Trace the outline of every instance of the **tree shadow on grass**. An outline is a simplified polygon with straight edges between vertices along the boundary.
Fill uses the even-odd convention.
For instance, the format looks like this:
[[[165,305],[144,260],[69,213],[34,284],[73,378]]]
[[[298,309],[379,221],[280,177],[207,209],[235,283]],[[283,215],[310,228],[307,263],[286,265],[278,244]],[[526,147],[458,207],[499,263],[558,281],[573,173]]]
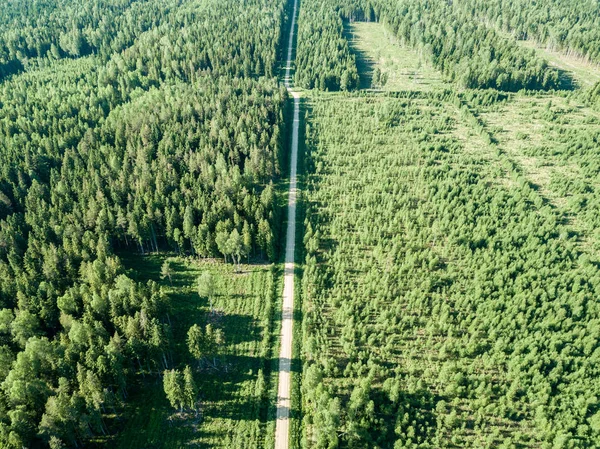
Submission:
[[[555,69],[558,71],[559,81],[559,90],[566,90],[571,91],[576,89],[580,87],[579,83],[574,76],[573,72],[568,71],[558,68]]]
[[[112,447],[120,449],[135,449],[144,448],[165,449],[173,447],[179,447],[181,442],[190,447],[210,447],[204,444],[198,443],[197,440],[211,439],[218,436],[215,432],[205,429],[198,425],[202,420],[202,416],[198,417],[193,413],[187,413],[185,417],[177,417],[178,413],[171,407],[162,391],[162,379],[158,377],[147,377],[144,381],[136,384],[130,391],[130,398],[135,400],[128,401],[109,427],[119,430],[117,434],[107,437],[104,441],[92,442],[86,442],[85,447],[97,449]],[[118,417],[127,416],[127,420]]]
[[[127,251],[114,252],[120,259],[125,269],[125,274],[135,281],[146,283],[149,279],[158,283],[162,283],[162,279],[160,277],[160,272],[161,266],[164,261],[170,255],[159,254],[143,255]]]
[[[263,376],[268,377],[264,370],[269,366],[279,366],[279,358],[265,359],[258,357],[226,355],[219,358],[217,369],[198,374],[201,379],[200,389],[203,393],[203,400],[209,404],[204,412],[207,417],[236,420],[254,420],[258,419],[262,422],[274,421],[276,417],[272,414],[268,414],[267,385],[261,395],[257,392],[259,380],[258,374],[259,370],[263,370]],[[292,358],[289,362],[290,372],[300,372],[300,361]],[[248,388],[255,391],[248,392]]]
[[[348,22],[344,22],[344,29],[343,36],[348,42],[350,51],[355,55],[357,68],[360,82],[358,87],[361,89],[371,89],[373,74],[376,63],[369,55],[357,46],[357,38],[355,34],[352,30],[352,25]]]
[[[162,378],[155,376],[148,376],[131,388],[130,395],[131,399],[118,414],[120,416],[128,416],[132,418],[115,423],[113,429],[123,426],[114,440],[114,444],[121,449],[132,449],[140,447],[159,449],[169,447],[166,442],[186,442],[191,447],[209,447],[198,441],[215,439],[221,435],[207,429],[202,423],[206,421],[221,420],[236,422],[249,422],[256,421],[265,424],[276,417],[269,415],[268,384],[260,391],[259,370],[263,370],[264,380],[268,382],[269,373],[264,370],[278,363],[278,359],[232,355],[217,356],[216,367],[210,367],[205,363],[201,369],[195,367],[194,374],[200,393],[200,417],[195,417],[194,413],[186,413],[186,417],[173,417],[178,414],[170,405],[162,392]],[[290,366],[299,366],[299,361],[293,359]]]
[[[263,336],[265,324],[251,314],[224,313],[218,310],[218,303],[227,310],[238,308],[224,303],[245,301],[254,296],[250,294],[215,295],[216,313],[211,314],[209,300],[198,295],[196,288],[197,275],[203,270],[202,265],[177,258],[174,253],[150,255],[126,254],[121,255],[127,275],[139,282],[156,281],[166,289],[171,307],[169,320],[171,327],[172,368],[182,369],[186,364],[195,368],[195,376],[200,392],[200,400],[203,405],[201,421],[186,418],[168,419],[175,413],[164,397],[161,378],[155,375],[137,379],[135,391],[131,392],[131,408],[119,412],[119,416],[129,416],[128,423],[118,424],[114,427],[124,426],[118,437],[119,442],[124,438],[134,438],[139,443],[137,447],[166,447],[167,443],[155,443],[157,432],[146,428],[146,422],[155,422],[166,428],[165,432],[177,434],[169,440],[174,443],[183,442],[190,447],[207,447],[197,441],[213,441],[218,435],[207,434],[215,424],[202,425],[203,421],[225,420],[233,422],[254,421],[265,424],[268,420],[270,381],[272,371],[276,365],[270,354],[258,353]],[[224,354],[216,355],[216,368],[211,367],[213,360],[203,363],[201,369],[188,351],[186,342],[188,328],[194,324],[204,326],[210,321],[224,331],[226,341],[223,347]],[[173,257],[171,279],[160,279],[161,265],[168,257]],[[244,276],[251,272],[265,270],[264,266],[243,266],[245,273],[235,273],[225,270],[227,276]],[[241,349],[245,354],[247,346],[256,346],[256,355],[234,355],[234,351]],[[135,435],[134,426],[144,427],[142,433]],[[274,270],[280,274],[282,268],[276,264]],[[263,380],[259,382],[259,370],[263,373]],[[125,443],[124,449],[134,449]],[[274,313],[275,320],[281,318]],[[154,399],[147,400],[148,395]]]

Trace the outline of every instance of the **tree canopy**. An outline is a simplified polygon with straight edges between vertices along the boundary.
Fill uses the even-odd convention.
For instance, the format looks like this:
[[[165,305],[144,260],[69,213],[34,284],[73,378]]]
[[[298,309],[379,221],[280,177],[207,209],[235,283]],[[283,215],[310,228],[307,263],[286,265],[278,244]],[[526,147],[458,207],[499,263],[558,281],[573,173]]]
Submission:
[[[172,368],[165,354],[169,347],[170,326],[167,296],[156,283],[141,284],[127,277],[115,252],[146,253],[164,248],[201,257],[225,255],[237,262],[251,253],[274,259],[279,223],[273,184],[281,173],[286,93],[275,78],[285,2],[254,0],[248,2],[188,0],[51,0],[42,2],[4,2],[0,7],[0,374],[0,447],[17,448],[51,444],[55,447],[80,447],[89,437],[110,432],[103,419],[104,410],[126,402],[133,374],[156,375]],[[190,379],[184,375],[184,407],[192,407]],[[220,232],[227,232],[231,244],[221,249],[216,240]],[[210,329],[212,342],[224,340],[219,329]],[[214,359],[216,350],[214,343],[206,352]],[[172,277],[168,265],[162,275]]]

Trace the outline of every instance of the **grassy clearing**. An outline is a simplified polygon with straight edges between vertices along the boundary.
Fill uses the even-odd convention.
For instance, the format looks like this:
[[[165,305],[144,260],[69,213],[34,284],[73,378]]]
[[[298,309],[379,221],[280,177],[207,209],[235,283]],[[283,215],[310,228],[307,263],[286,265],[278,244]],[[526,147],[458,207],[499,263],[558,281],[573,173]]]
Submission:
[[[388,91],[428,91],[445,86],[441,74],[434,69],[428,61],[426,56],[400,43],[382,24],[374,22],[354,22],[347,25],[346,33],[352,49],[356,55],[362,89],[372,88],[373,71],[377,68],[383,73],[387,75],[387,82],[381,89]]]
[[[151,279],[161,283],[168,293],[172,304],[171,317],[174,367],[193,363],[187,351],[186,342],[187,329],[195,323],[206,324],[209,319],[224,330],[226,341],[221,353],[217,369],[204,369],[195,373],[196,381],[199,387],[202,406],[200,417],[188,416],[184,418],[178,416],[168,404],[162,390],[161,379],[140,379],[140,387],[135,393],[125,414],[128,418],[117,440],[111,443],[119,449],[200,447],[205,448],[259,448],[271,446],[274,423],[269,415],[268,404],[273,396],[271,375],[273,363],[271,351],[274,327],[272,320],[278,286],[277,265],[242,265],[240,273],[236,273],[234,267],[215,260],[198,261],[190,258],[170,257],[175,271],[172,286],[168,280],[160,280],[160,267],[167,255],[125,256],[123,260],[132,277],[142,281]],[[214,274],[217,284],[214,308],[219,312],[211,316],[207,299],[200,299],[196,292],[196,279],[205,269]]]
[[[519,41],[519,43],[525,47],[534,49],[542,56],[547,59],[549,63],[560,70],[564,71],[571,75],[576,84],[582,87],[586,87],[593,86],[596,82],[600,81],[600,66],[589,62],[582,58],[573,55],[569,55],[562,52],[556,51],[530,40]]]

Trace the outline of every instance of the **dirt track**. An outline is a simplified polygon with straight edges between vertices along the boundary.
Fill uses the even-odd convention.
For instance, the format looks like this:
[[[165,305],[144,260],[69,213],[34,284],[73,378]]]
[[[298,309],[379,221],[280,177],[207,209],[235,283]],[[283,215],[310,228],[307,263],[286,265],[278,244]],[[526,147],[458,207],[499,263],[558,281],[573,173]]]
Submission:
[[[275,449],[289,449],[289,419],[291,403],[290,399],[291,389],[291,367],[293,334],[294,288],[294,266],[296,219],[297,171],[299,116],[299,94],[292,90],[290,75],[292,61],[294,34],[298,0],[295,0],[289,37],[285,79],[284,83],[288,91],[294,98],[293,125],[292,130],[290,179],[288,201],[288,219],[286,235],[286,243],[282,319],[281,334],[281,344],[279,358],[279,377],[277,403],[277,415],[275,439]]]

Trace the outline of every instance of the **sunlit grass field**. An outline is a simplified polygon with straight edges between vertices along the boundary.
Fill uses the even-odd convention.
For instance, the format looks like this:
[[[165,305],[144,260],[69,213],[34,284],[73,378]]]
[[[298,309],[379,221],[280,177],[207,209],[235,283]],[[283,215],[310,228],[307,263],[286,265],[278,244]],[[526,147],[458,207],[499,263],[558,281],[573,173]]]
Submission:
[[[404,45],[381,23],[371,22],[354,22],[346,25],[346,36],[356,57],[360,76],[360,87],[365,90],[372,87],[373,72],[377,67],[387,78],[387,82],[378,89],[390,91],[406,90],[411,91],[426,91],[450,86],[445,84],[440,73],[433,68],[426,55]]]

